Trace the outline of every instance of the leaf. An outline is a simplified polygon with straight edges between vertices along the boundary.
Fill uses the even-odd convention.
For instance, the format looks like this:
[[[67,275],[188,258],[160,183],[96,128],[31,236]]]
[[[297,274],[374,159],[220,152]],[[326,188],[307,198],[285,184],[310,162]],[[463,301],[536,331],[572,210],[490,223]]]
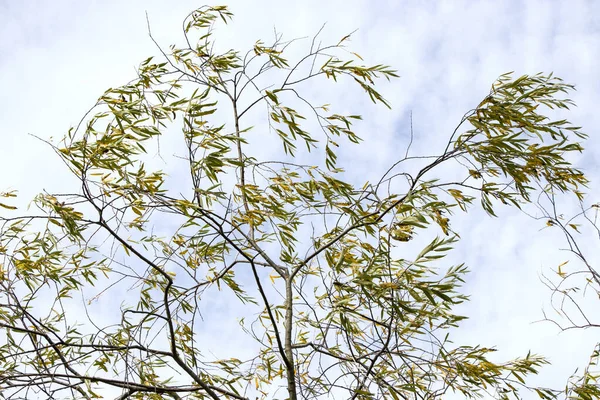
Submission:
[[[566,275],[562,270],[561,268],[566,265],[569,261],[568,260],[558,265],[557,269],[557,273],[561,278],[565,278],[566,276]]]
[[[337,45],[339,46],[341,43],[347,40],[351,37],[351,34],[347,34],[349,35],[344,36],[338,43]]]
[[[569,223],[568,226],[570,227],[578,233],[581,233],[578,228],[580,226],[579,224]]]
[[[268,98],[272,100],[275,104],[279,104],[277,96],[271,91],[266,90],[265,92]]]

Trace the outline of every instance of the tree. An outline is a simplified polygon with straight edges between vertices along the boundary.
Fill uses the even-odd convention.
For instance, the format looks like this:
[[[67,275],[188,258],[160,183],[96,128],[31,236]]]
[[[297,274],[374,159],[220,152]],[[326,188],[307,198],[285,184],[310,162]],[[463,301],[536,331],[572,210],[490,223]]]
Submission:
[[[562,331],[577,329],[598,329],[600,324],[593,312],[598,308],[597,301],[600,296],[600,274],[595,264],[596,259],[587,253],[585,243],[579,235],[584,234],[583,239],[592,239],[600,238],[600,228],[598,224],[598,211],[600,207],[600,203],[590,204],[583,197],[579,198],[579,211],[574,215],[568,218],[558,211],[557,202],[553,192],[545,193],[537,202],[538,212],[536,216],[530,215],[534,219],[544,221],[546,228],[557,229],[563,234],[567,246],[566,251],[572,255],[575,260],[579,262],[579,266],[573,266],[568,259],[558,264],[554,276],[543,275],[544,284],[551,290],[551,307],[553,312],[550,316],[544,311],[544,320],[553,323]],[[569,379],[566,391],[568,398],[585,399],[595,399],[600,398],[599,366],[600,362],[600,343],[597,343],[592,352],[588,364],[583,368],[581,373],[576,372]],[[590,248],[595,247],[592,241]]]
[[[227,7],[201,7],[184,19],[185,46],[161,50],[162,61],[144,60],[134,81],[106,91],[77,127],[71,129],[61,143],[49,143],[81,186],[73,193],[43,193],[35,198],[36,214],[19,214],[5,199],[0,238],[2,265],[0,323],[5,340],[0,350],[0,385],[4,398],[157,398],[244,399],[263,398],[434,399],[454,391],[468,398],[487,393],[499,398],[534,390],[542,398],[558,397],[560,390],[529,387],[524,379],[548,361],[533,354],[501,363],[491,361],[492,348],[454,344],[449,335],[465,316],[457,315],[453,307],[469,299],[459,291],[468,269],[463,265],[447,266],[441,261],[460,237],[449,225],[456,209],[468,213],[476,199],[491,217],[498,203],[526,209],[537,194],[573,193],[580,197],[587,178],[567,160],[570,152],[581,152],[584,134],[566,120],[553,120],[544,114],[554,108],[568,109],[573,102],[561,96],[574,88],[551,75],[500,76],[484,99],[460,120],[441,154],[410,156],[410,146],[380,180],[357,187],[349,183],[337,161],[341,141],[361,145],[354,126],[362,116],[337,114],[330,105],[317,106],[303,95],[302,84],[310,80],[351,80],[374,102],[391,107],[374,86],[378,78],[394,79],[397,73],[386,65],[363,66],[360,56],[346,50],[348,35],[335,44],[322,46],[315,35],[305,56],[289,61],[285,53],[296,41],[257,42],[248,53],[214,50],[213,25],[232,19]],[[219,327],[202,324],[202,305],[209,301],[240,307],[239,332],[254,341],[247,357],[232,353],[221,343],[203,343],[202,331]],[[147,151],[179,130],[186,156],[170,162],[185,162],[187,178],[148,167],[156,160]],[[268,120],[268,140],[280,140],[283,152],[277,161],[261,158],[260,137],[247,121],[251,113]],[[440,169],[452,162],[461,167],[461,179],[440,180]],[[418,165],[416,173],[407,173],[406,164]]]

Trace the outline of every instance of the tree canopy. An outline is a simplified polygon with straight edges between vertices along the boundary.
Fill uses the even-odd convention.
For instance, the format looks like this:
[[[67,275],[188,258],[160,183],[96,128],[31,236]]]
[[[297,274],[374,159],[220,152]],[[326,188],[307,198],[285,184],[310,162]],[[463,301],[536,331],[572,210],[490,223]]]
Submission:
[[[137,78],[120,87],[109,89],[60,143],[48,143],[79,183],[70,193],[42,193],[34,199],[35,211],[23,213],[10,203],[16,192],[2,192],[0,224],[0,333],[0,388],[3,398],[234,399],[438,399],[454,393],[466,398],[600,398],[593,370],[586,369],[561,388],[533,387],[526,380],[548,362],[540,355],[526,354],[515,360],[494,361],[493,348],[460,344],[453,339],[456,326],[465,318],[454,310],[469,298],[460,290],[469,273],[465,264],[448,265],[443,258],[461,237],[451,226],[452,219],[466,217],[477,206],[493,217],[498,206],[516,207],[564,231],[574,253],[586,261],[571,232],[579,226],[564,219],[556,209],[540,207],[540,197],[553,205],[555,196],[572,194],[583,202],[587,177],[569,161],[569,153],[580,152],[586,135],[568,121],[552,119],[552,109],[567,109],[574,104],[567,96],[574,87],[551,74],[501,75],[475,107],[464,114],[439,154],[412,155],[409,148],[398,150],[398,159],[385,174],[355,186],[337,158],[349,146],[361,146],[360,115],[337,112],[335,104],[316,105],[304,92],[308,81],[330,86],[343,79],[356,84],[372,102],[391,108],[375,83],[399,77],[393,67],[368,63],[347,48],[349,34],[336,43],[321,45],[318,35],[306,41],[285,41],[279,34],[273,43],[258,41],[250,51],[220,50],[214,44],[214,26],[229,23],[233,14],[223,5],[195,9],[184,19],[184,45],[165,48],[139,65]],[[168,160],[176,174],[153,168],[161,140],[177,141],[179,154]],[[224,342],[206,342],[206,332],[238,337],[248,348],[238,355]],[[211,315],[223,309],[237,309],[242,316],[227,333]],[[267,141],[281,146],[280,158],[268,159],[260,149]],[[289,47],[305,45],[305,56],[288,59]],[[449,179],[442,171],[449,164],[460,167],[459,176]],[[594,205],[580,213],[595,228]],[[599,289],[598,274],[586,263],[591,285]],[[572,294],[555,285],[548,281],[560,297]],[[260,127],[251,126],[249,115],[262,118]]]

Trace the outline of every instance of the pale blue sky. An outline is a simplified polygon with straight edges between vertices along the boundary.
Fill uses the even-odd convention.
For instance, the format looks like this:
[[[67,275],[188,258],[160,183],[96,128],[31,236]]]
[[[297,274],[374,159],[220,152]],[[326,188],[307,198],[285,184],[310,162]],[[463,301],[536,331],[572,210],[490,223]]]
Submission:
[[[220,29],[217,37],[222,46],[248,49],[258,38],[271,39],[274,26],[288,38],[312,35],[326,21],[324,37],[336,39],[359,27],[350,46],[369,62],[388,64],[397,69],[401,78],[379,87],[392,106],[392,111],[370,105],[367,98],[350,96],[343,85],[334,91],[317,85],[306,88],[311,95],[366,117],[359,130],[366,142],[340,158],[349,162],[347,172],[359,181],[375,178],[383,169],[404,153],[409,132],[408,115],[413,112],[415,140],[413,154],[436,153],[464,113],[483,99],[497,75],[513,70],[518,74],[552,72],[578,87],[572,97],[578,105],[567,117],[590,135],[585,155],[577,161],[594,182],[588,192],[598,193],[600,148],[598,106],[600,98],[600,1],[311,1],[239,1],[226,2],[236,16],[228,29]],[[3,120],[0,129],[0,189],[17,188],[26,200],[44,188],[56,192],[72,184],[56,157],[30,135],[61,137],[83,114],[106,88],[121,85],[135,76],[134,66],[157,51],[147,36],[145,14],[147,9],[155,36],[165,46],[180,39],[181,19],[200,3],[193,1],[20,1],[0,0],[0,114]],[[463,239],[451,260],[466,261],[472,271],[464,291],[472,295],[472,302],[463,308],[470,317],[455,337],[471,344],[497,345],[499,359],[522,355],[530,349],[549,357],[555,362],[541,373],[538,382],[560,386],[574,369],[586,360],[598,333],[577,331],[560,334],[549,324],[530,324],[541,317],[541,307],[548,302],[549,293],[540,282],[537,274],[555,267],[568,256],[553,249],[565,246],[559,238],[516,212],[504,210],[495,221],[478,212],[460,216],[453,224]]]

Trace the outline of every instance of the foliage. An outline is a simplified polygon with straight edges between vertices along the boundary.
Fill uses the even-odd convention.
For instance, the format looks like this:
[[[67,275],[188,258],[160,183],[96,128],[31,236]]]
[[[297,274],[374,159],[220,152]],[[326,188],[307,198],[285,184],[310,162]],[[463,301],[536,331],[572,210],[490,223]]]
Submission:
[[[600,275],[595,265],[597,261],[593,254],[587,254],[586,247],[594,248],[593,240],[600,237],[600,229],[598,225],[598,216],[599,204],[586,205],[586,201],[582,199],[579,203],[580,210],[573,216],[569,218],[557,211],[556,198],[554,192],[544,192],[542,198],[537,203],[538,213],[529,217],[544,222],[545,228],[557,230],[563,234],[568,247],[565,250],[572,255],[578,264],[572,263],[568,259],[558,264],[554,276],[543,275],[543,281],[551,291],[551,305],[553,313],[549,315],[544,311],[544,320],[551,322],[563,331],[579,329],[600,329],[600,321],[596,320],[594,312],[597,308],[597,300],[600,296]],[[600,398],[600,342],[593,349],[587,366],[581,372],[577,371],[570,377],[566,390],[567,398],[586,399],[595,399]],[[591,239],[593,243],[586,243]]]
[[[339,141],[361,142],[354,126],[362,117],[335,113],[329,105],[315,106],[301,94],[304,82],[320,79],[354,82],[373,102],[391,106],[375,88],[376,80],[397,78],[396,72],[386,65],[363,65],[359,55],[346,51],[347,36],[334,45],[320,46],[315,35],[307,54],[295,61],[286,59],[289,46],[279,35],[271,46],[259,41],[248,53],[214,50],[214,24],[228,22],[232,16],[226,7],[202,7],[184,19],[185,46],[161,50],[163,60],[146,59],[139,66],[137,80],[105,92],[79,126],[70,130],[61,144],[52,146],[81,186],[77,193],[41,194],[33,201],[39,212],[22,215],[5,200],[0,235],[1,266],[0,323],[6,341],[0,349],[0,386],[4,398],[95,398],[118,392],[117,398],[234,399],[266,398],[433,399],[454,391],[471,399],[487,393],[499,399],[536,391],[541,398],[559,396],[559,390],[528,387],[525,379],[547,361],[531,353],[513,361],[492,362],[492,348],[454,344],[449,336],[464,317],[456,314],[453,307],[469,299],[459,291],[468,269],[463,265],[446,266],[442,260],[459,238],[449,225],[455,209],[467,212],[477,199],[492,217],[498,202],[522,208],[538,193],[572,192],[578,195],[587,182],[583,174],[568,162],[568,153],[582,151],[583,134],[566,120],[551,121],[543,112],[553,108],[568,108],[573,102],[560,96],[574,88],[551,75],[500,76],[482,102],[462,118],[440,155],[401,157],[378,182],[357,187],[346,181],[338,163]],[[204,324],[201,304],[215,299],[233,310],[243,308],[239,331],[255,341],[247,359],[227,351],[221,343],[206,343],[200,338],[219,324]],[[185,161],[187,179],[147,167],[154,161],[147,152],[178,131],[186,155],[171,162]],[[269,126],[268,140],[279,139],[284,154],[277,160],[266,160],[259,149],[261,137],[247,122],[249,115],[263,115]],[[441,180],[440,167],[452,161],[464,167],[460,181]],[[406,256],[418,237],[428,243],[415,257]],[[410,159],[424,163],[413,175],[402,169]],[[272,73],[269,88],[260,88],[258,81]],[[95,304],[103,304],[102,320],[92,312]]]

